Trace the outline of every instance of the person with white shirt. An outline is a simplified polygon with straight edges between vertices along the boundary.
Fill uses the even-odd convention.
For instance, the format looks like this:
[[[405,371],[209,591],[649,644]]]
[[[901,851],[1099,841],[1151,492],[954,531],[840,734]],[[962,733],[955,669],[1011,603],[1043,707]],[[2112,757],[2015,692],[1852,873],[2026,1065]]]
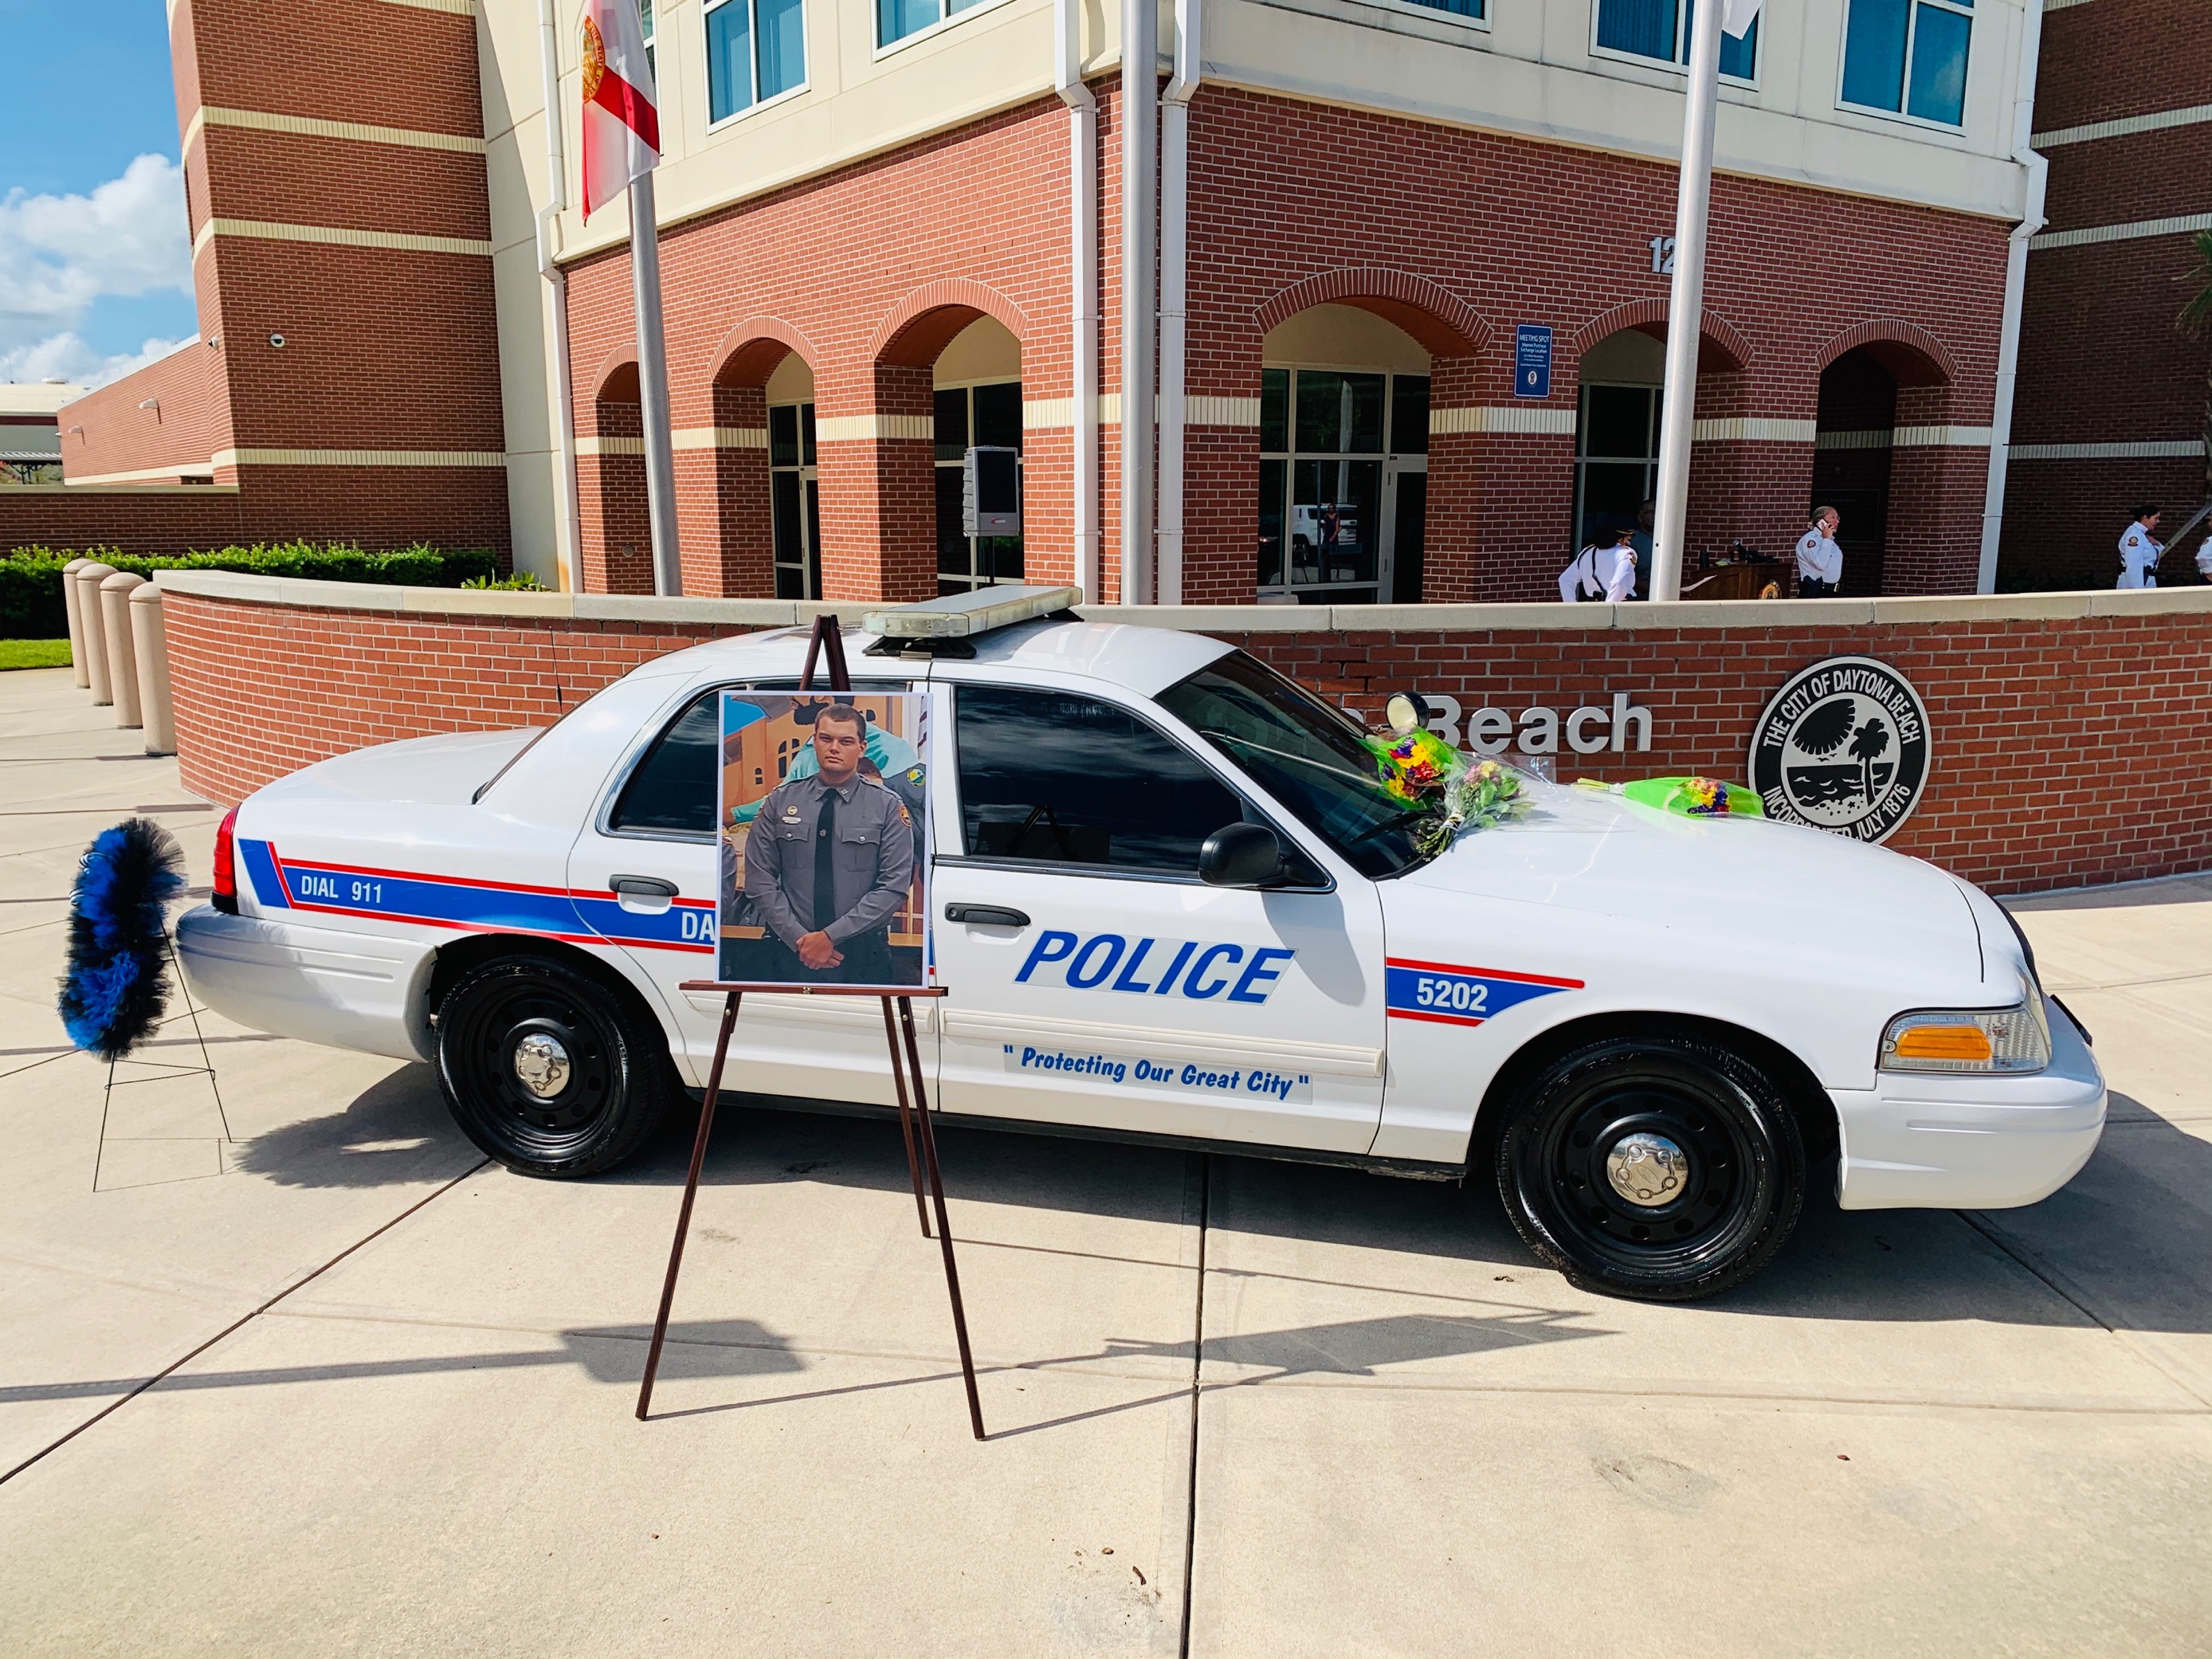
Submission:
[[[1634,526],[1621,528],[1613,546],[1586,545],[1559,576],[1558,584],[1563,603],[1604,600],[1614,604],[1635,599],[1638,558],[1633,544]]]
[[[1799,598],[1834,597],[1839,586],[1843,556],[1834,537],[1840,524],[1840,514],[1834,507],[1824,506],[1815,508],[1810,528],[1796,545]]]
[[[2118,543],[2122,569],[2115,586],[2121,588],[2154,588],[2157,586],[2156,569],[2165,547],[2153,538],[2160,515],[2156,504],[2142,504],[2135,508],[2132,521]]]

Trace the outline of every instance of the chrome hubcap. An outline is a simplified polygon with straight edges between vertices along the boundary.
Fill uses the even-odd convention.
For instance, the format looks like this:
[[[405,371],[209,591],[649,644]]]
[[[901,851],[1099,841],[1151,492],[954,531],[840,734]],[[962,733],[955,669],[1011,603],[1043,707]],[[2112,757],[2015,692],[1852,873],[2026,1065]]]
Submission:
[[[560,1094],[566,1086],[573,1066],[567,1049],[558,1039],[543,1031],[526,1035],[514,1046],[512,1059],[514,1073],[525,1088],[539,1099],[549,1099]]]
[[[1690,1176],[1689,1158],[1682,1147],[1672,1139],[1650,1132],[1638,1132],[1622,1137],[1607,1152],[1605,1167],[1608,1181],[1617,1194],[1630,1203],[1645,1208],[1660,1208],[1674,1201],[1685,1192]]]

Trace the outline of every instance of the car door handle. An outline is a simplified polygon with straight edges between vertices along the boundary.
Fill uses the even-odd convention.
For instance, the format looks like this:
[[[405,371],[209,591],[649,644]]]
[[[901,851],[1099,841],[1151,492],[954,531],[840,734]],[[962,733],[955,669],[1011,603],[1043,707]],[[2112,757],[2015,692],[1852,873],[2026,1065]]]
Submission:
[[[1021,910],[1006,907],[951,903],[945,906],[945,915],[947,921],[971,925],[1025,927],[1030,924],[1030,917]]]
[[[610,878],[610,890],[617,894],[641,898],[656,898],[672,900],[679,894],[678,885],[664,879],[645,876],[617,874]]]

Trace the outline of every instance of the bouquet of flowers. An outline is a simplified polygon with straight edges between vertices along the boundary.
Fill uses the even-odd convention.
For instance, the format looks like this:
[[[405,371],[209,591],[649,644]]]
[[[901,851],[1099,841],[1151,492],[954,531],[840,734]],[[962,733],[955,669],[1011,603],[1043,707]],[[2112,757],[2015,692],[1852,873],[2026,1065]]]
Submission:
[[[1427,821],[1415,827],[1413,836],[1417,848],[1426,856],[1436,856],[1446,849],[1464,829],[1492,827],[1522,813],[1530,805],[1517,773],[1493,760],[1487,759],[1465,769],[1443,789],[1437,805]]]
[[[1517,773],[1492,759],[1470,766],[1465,757],[1425,727],[1426,708],[1415,696],[1402,693],[1391,698],[1385,711],[1390,734],[1368,738],[1381,782],[1390,794],[1423,815],[1411,830],[1416,848],[1425,856],[1434,857],[1448,848],[1463,829],[1492,826],[1518,814],[1529,805]]]

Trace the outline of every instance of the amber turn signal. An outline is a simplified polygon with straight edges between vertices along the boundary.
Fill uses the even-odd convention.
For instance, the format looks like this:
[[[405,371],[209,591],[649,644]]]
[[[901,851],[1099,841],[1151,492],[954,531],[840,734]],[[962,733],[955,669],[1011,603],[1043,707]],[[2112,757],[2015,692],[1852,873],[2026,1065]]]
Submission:
[[[1988,1033],[1974,1024],[1928,1024],[1910,1026],[1895,1036],[1892,1054],[1899,1059],[1962,1061],[1987,1063],[1994,1057]]]

